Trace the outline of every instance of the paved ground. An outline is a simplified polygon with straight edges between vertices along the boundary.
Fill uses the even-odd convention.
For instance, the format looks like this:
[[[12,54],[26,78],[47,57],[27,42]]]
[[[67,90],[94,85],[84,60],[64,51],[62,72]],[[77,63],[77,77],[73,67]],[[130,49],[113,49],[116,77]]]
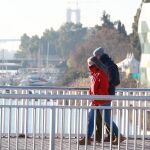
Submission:
[[[55,150],[67,150],[71,149],[72,150],[76,150],[78,149],[77,144],[77,139],[71,139],[71,148],[69,148],[69,141],[70,140],[66,139],[61,140],[57,138],[56,140],[55,138]],[[43,148],[42,145],[42,140],[40,138],[36,138],[35,141],[35,150],[48,150],[49,148],[49,140],[48,138],[44,139],[43,144]],[[1,141],[1,145],[0,150],[8,150],[8,139],[6,138],[2,138]],[[25,150],[25,139],[23,138],[19,138],[18,141],[18,150]],[[16,150],[16,138],[10,138],[10,150]],[[33,139],[31,138],[27,138],[27,150],[32,150],[33,148]],[[134,141],[135,140],[131,139],[129,140],[128,141],[128,145],[127,150],[134,150]],[[137,140],[136,146],[136,150],[142,150],[142,142],[141,140]],[[150,150],[150,139],[145,139],[145,150]],[[123,141],[120,145],[120,150],[125,150],[126,148],[126,141]],[[102,144],[100,143],[96,143],[95,148],[97,150],[102,150]],[[110,149],[110,145],[107,141],[105,144],[104,142],[104,150],[108,150]],[[93,144],[87,146],[87,150],[93,150]],[[79,150],[81,150],[85,149],[85,148],[84,144],[83,146],[79,146]],[[113,144],[112,148],[113,150],[117,150],[118,148],[118,146],[114,146]],[[62,146],[61,144],[62,142]]]

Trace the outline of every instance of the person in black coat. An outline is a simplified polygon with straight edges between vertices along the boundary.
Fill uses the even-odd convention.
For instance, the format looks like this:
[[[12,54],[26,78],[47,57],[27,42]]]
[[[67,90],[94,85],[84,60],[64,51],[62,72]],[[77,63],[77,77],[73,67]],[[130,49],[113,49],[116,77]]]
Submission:
[[[94,49],[93,55],[96,56],[97,60],[95,60],[95,63],[99,63],[101,62],[107,71],[109,76],[109,95],[115,95],[115,91],[116,83],[115,84],[116,80],[115,82],[116,75],[114,66],[116,66],[116,65],[112,59],[107,55],[109,54],[104,53],[104,49],[100,47],[98,48],[95,50]]]
[[[115,78],[116,80],[116,69],[118,69],[116,64],[114,62],[108,55],[109,54],[104,53],[104,48],[100,47],[99,47],[93,51],[93,54],[97,59],[94,60],[94,63],[98,66],[100,63],[101,67],[103,63],[103,66],[107,72],[107,73],[109,77],[109,87],[108,91],[109,95],[115,95],[115,91],[116,87],[120,82],[119,77],[119,73],[117,73],[118,79],[116,82]],[[96,123],[97,127],[96,136],[97,141],[100,141],[102,136],[102,130],[103,129],[99,128],[102,123],[102,121],[100,117],[97,117]],[[106,127],[107,136],[104,140],[104,141],[109,142],[110,140],[110,128],[107,124]],[[116,138],[117,137],[112,137],[112,143],[113,145],[117,145],[118,143],[118,137]],[[125,141],[125,136],[124,138],[121,134],[120,136],[120,141],[121,143],[124,139]]]

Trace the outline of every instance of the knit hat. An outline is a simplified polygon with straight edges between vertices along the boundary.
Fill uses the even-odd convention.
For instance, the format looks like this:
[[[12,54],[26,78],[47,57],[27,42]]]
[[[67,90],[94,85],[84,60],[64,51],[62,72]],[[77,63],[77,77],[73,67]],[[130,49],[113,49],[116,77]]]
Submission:
[[[100,55],[101,56],[104,52],[104,48],[100,47],[96,48],[93,52],[93,56],[97,56]]]

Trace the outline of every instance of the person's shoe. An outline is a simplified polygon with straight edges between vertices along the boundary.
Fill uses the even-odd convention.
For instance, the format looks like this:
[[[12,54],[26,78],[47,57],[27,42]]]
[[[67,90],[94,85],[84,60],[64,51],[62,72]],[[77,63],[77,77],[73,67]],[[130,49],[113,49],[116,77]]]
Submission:
[[[104,138],[104,142],[110,142],[110,136],[108,136]],[[112,141],[114,141],[116,137],[114,136],[112,136]]]
[[[97,138],[96,137],[96,142],[99,143],[101,142],[101,139]],[[94,141],[94,138],[92,138],[88,139],[92,142]]]
[[[85,145],[85,138],[81,138],[83,139],[79,140],[79,145]],[[91,145],[91,139],[87,139],[87,145]]]
[[[118,141],[121,143],[122,142],[127,139],[125,138],[127,137],[125,137],[121,135],[120,136],[120,142],[118,137],[114,138],[116,139],[112,141],[112,145],[118,145]]]
[[[124,141],[125,139],[126,141],[126,136],[125,138],[122,134],[120,137],[120,143]]]
[[[96,142],[99,143],[101,142],[101,135],[97,130],[96,132]]]
[[[102,139],[96,138],[96,142],[99,143],[102,141],[100,140]]]

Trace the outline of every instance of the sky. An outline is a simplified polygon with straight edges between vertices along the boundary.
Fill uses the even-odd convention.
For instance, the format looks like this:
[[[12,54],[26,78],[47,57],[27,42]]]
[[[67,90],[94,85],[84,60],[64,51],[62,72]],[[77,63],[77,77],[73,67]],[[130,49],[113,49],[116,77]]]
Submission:
[[[66,22],[66,9],[69,7],[74,8],[76,5],[76,0],[0,0],[0,39],[19,38],[25,33],[30,36],[35,35],[41,36],[46,29],[50,29],[51,27],[55,30],[59,29],[61,25]],[[100,19],[104,10],[111,16],[112,21],[120,20],[125,26],[127,33],[131,33],[132,29],[132,25],[134,16],[137,10],[140,6],[142,0],[78,0],[78,6],[81,11],[81,22],[84,27],[93,27],[96,25],[100,25],[101,23]]]

